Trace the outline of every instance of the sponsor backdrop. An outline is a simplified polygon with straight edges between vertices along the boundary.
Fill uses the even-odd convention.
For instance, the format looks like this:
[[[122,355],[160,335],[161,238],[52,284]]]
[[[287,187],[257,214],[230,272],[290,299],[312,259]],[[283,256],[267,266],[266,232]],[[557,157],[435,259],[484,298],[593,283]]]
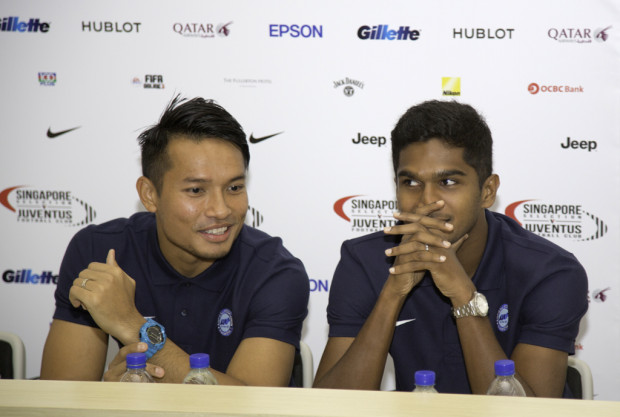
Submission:
[[[587,361],[593,370],[597,399],[620,400],[620,247],[619,224],[620,200],[620,4],[617,0],[579,1],[389,1],[291,2],[117,1],[98,2],[9,0],[0,9],[0,46],[5,58],[0,79],[2,106],[0,169],[0,329],[17,333],[27,343],[27,377],[38,376],[42,349],[54,308],[53,295],[61,259],[70,237],[84,225],[99,223],[142,210],[134,188],[140,172],[137,134],[156,120],[175,93],[215,99],[240,121],[251,143],[250,206],[247,222],[271,234],[281,236],[289,250],[304,261],[310,278],[311,297],[303,337],[313,351],[316,367],[328,335],[325,314],[331,280],[342,241],[393,225],[395,204],[389,138],[394,123],[409,106],[430,98],[470,103],[485,115],[495,138],[495,169],[502,181],[495,210],[510,215],[528,229],[575,253],[589,273],[590,307],[576,342],[577,356]]]

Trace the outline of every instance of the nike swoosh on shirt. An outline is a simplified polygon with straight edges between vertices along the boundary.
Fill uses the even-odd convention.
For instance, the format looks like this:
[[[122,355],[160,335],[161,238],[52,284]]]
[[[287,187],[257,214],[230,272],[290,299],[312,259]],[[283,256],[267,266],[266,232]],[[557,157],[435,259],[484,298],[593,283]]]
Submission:
[[[402,325],[416,320],[414,317],[413,319],[401,320],[396,322],[395,327],[401,326]]]
[[[52,127],[48,128],[47,135],[48,138],[55,138],[64,134],[68,133],[72,131],[80,128],[82,126],[78,127],[77,127],[61,131],[57,132],[53,132],[52,133],[51,128]]]
[[[284,132],[280,132],[278,133],[257,138],[253,137],[253,134],[251,134],[249,139],[250,143],[251,143],[255,144],[278,135],[283,133]]]

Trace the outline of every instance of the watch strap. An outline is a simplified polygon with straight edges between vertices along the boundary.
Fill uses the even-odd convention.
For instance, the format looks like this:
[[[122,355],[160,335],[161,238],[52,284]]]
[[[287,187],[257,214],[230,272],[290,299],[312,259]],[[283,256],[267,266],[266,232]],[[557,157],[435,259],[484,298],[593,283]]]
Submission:
[[[481,297],[486,305],[486,298],[481,294],[475,291],[471,299],[467,304],[454,308],[452,308],[453,316],[457,319],[465,317],[473,316],[477,316],[482,317],[486,316],[486,312],[479,311],[475,304],[477,297]]]

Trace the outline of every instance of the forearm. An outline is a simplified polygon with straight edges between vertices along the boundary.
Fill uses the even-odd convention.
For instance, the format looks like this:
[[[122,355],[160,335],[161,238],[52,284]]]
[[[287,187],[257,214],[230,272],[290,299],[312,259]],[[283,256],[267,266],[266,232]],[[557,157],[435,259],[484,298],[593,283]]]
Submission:
[[[488,388],[495,376],[494,365],[495,361],[508,358],[496,338],[489,321],[488,317],[466,317],[457,319],[457,327],[466,367],[469,382],[473,394],[486,394]],[[522,384],[527,396],[535,396],[535,394],[526,382],[516,373],[516,376]]]
[[[379,390],[389,349],[394,333],[395,324],[404,301],[404,296],[396,297],[387,290],[388,283],[386,283],[371,313],[353,342],[341,358],[328,370],[319,369],[314,386],[321,388],[363,389]]]

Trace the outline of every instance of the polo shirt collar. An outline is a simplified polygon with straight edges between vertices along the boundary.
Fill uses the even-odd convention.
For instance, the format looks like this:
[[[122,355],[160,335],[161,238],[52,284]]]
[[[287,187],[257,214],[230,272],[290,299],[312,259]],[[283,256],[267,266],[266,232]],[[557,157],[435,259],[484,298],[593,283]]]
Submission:
[[[240,233],[234,241],[230,251],[225,257],[218,259],[208,268],[200,274],[195,277],[189,278],[181,274],[171,266],[162,253],[158,242],[156,226],[151,229],[149,240],[151,243],[151,251],[155,254],[154,259],[158,266],[154,269],[161,272],[149,278],[153,284],[158,286],[177,285],[180,283],[190,283],[210,291],[219,291],[223,289],[234,273],[241,261],[239,248],[241,239],[245,232],[246,226],[243,225]]]

